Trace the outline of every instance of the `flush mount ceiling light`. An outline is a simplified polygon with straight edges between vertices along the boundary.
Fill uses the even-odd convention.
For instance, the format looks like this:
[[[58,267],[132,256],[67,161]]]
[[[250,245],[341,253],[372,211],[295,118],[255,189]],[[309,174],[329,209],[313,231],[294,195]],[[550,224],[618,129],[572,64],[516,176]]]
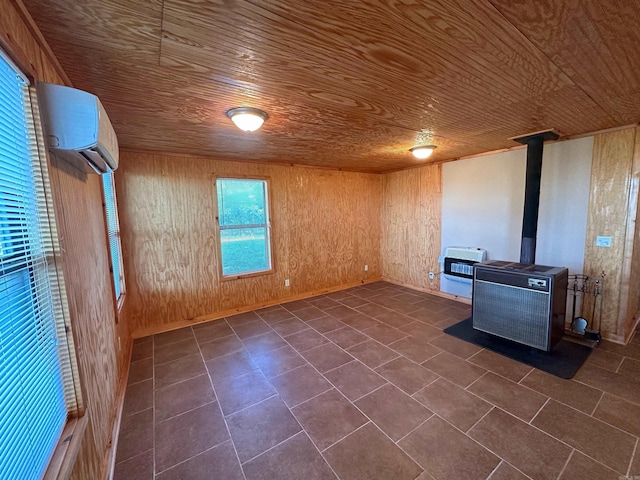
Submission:
[[[412,153],[417,159],[425,159],[429,157],[437,147],[433,145],[425,145],[423,146],[416,146],[409,149]]]
[[[239,107],[228,110],[226,114],[234,123],[239,128],[244,131],[251,132],[258,130],[262,125],[264,121],[268,119],[268,114],[260,109],[249,107]]]

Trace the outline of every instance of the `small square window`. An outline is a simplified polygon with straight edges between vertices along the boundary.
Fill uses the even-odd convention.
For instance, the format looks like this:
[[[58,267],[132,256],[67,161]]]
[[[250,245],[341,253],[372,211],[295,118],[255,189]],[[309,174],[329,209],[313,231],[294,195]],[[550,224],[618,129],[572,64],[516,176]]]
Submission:
[[[218,178],[216,182],[218,207],[218,217],[223,278],[271,271],[272,267],[270,229],[268,198],[268,181],[264,179],[248,179]]]

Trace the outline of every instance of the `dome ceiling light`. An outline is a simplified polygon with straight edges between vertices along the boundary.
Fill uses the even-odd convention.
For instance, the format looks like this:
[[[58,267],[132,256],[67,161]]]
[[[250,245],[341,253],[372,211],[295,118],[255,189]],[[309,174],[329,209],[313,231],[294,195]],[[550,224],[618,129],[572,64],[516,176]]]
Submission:
[[[231,119],[237,127],[244,131],[251,132],[258,130],[262,125],[264,121],[268,119],[268,114],[260,109],[249,107],[239,107],[230,109],[225,114]]]
[[[423,160],[428,158],[433,152],[437,147],[433,145],[425,145],[421,146],[416,146],[409,149],[410,152],[418,159]]]

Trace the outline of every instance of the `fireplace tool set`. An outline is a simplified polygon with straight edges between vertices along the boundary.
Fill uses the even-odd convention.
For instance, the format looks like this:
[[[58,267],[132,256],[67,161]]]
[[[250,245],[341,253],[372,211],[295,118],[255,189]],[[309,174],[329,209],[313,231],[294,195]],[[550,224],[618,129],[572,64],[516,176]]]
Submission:
[[[565,334],[575,338],[581,339],[593,344],[599,343],[601,339],[601,324],[603,304],[604,284],[604,279],[605,275],[604,272],[598,277],[594,277],[587,275],[580,274],[576,275],[569,275],[568,281],[567,294],[568,301],[571,305],[571,316],[567,320],[565,327]]]

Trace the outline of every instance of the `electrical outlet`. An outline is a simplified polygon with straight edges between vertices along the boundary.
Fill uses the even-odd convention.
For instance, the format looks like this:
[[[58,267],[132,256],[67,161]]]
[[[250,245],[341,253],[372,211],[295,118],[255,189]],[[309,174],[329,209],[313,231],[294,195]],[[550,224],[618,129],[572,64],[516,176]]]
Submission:
[[[285,279],[285,287],[290,287],[290,279]]]
[[[429,279],[432,279],[430,280],[434,279],[435,275],[434,272],[429,272]]]
[[[368,266],[366,263],[364,266],[364,271],[368,271]]]
[[[611,247],[612,245],[612,237],[608,236],[597,236],[596,239],[596,246],[603,247]]]

